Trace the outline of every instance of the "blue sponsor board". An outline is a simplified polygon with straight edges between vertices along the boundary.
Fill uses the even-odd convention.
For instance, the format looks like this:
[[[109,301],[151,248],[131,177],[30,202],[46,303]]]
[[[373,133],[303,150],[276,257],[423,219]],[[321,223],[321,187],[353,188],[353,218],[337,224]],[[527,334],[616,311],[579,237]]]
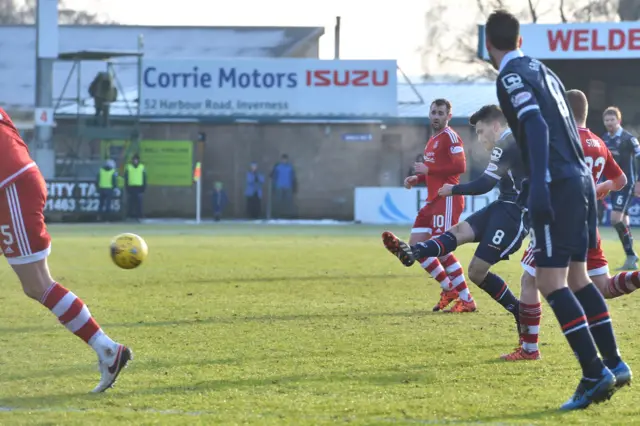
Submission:
[[[395,60],[326,60],[285,58],[287,59],[184,59],[178,60],[144,59],[140,102],[142,115],[172,115],[195,116],[229,115],[240,116],[272,115],[277,116],[345,116],[385,117],[397,115],[397,68]]]

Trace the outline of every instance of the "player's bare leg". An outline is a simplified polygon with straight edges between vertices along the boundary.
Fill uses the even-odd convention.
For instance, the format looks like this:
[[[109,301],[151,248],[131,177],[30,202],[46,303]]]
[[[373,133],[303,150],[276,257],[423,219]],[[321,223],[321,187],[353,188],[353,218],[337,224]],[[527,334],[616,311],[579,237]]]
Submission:
[[[520,339],[520,345],[511,353],[500,356],[506,361],[515,361],[538,360],[541,358],[538,345],[539,339],[539,330],[541,319],[541,304],[539,292],[536,286],[535,277],[525,270],[521,277],[521,287],[519,313]]]
[[[101,381],[92,392],[102,392],[113,386],[119,374],[133,356],[130,349],[110,339],[102,330],[93,318],[86,305],[74,294],[56,282],[51,276],[46,258],[32,263],[18,264],[14,261],[12,267],[21,282],[23,290],[27,296],[39,302],[49,309],[67,329],[82,339],[94,349],[98,355],[101,374]]]
[[[611,224],[618,234],[620,240],[626,255],[625,263],[617,270],[638,270],[638,257],[633,248],[633,240],[629,223],[629,216],[620,211],[613,210],[611,213]]]

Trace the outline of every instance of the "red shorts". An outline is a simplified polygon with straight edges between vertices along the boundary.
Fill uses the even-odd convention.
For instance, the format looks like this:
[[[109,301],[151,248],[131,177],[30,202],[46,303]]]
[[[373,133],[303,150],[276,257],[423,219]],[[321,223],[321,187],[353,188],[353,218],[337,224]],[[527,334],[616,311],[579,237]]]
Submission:
[[[589,277],[596,276],[609,273],[608,263],[601,247],[601,240],[598,234],[597,247],[589,250],[587,254],[587,268]],[[531,245],[529,245],[526,250],[521,261],[521,265],[525,271],[526,271],[535,278],[535,261],[533,253],[531,251]]]
[[[51,240],[46,228],[43,212],[47,195],[46,184],[38,168],[34,166],[20,175],[15,181],[0,189],[0,246],[4,255],[10,264],[28,264],[44,259],[49,255],[50,251]]]
[[[417,214],[411,233],[428,233],[432,235],[439,235],[458,223],[460,216],[464,209],[464,196],[456,195],[457,196],[439,197],[425,205]]]

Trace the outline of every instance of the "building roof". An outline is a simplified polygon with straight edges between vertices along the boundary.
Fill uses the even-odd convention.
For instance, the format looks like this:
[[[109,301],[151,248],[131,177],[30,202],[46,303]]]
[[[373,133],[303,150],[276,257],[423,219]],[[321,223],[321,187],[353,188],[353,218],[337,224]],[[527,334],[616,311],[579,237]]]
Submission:
[[[130,52],[138,50],[138,39],[142,34],[144,42],[144,56],[148,58],[175,58],[196,57],[205,59],[225,57],[284,57],[295,54],[305,43],[311,44],[324,34],[324,27],[202,27],[99,25],[62,25],[59,31],[59,49],[60,53],[84,51],[117,51]],[[33,25],[0,26],[0,105],[11,110],[33,109],[35,96],[35,47],[36,31]],[[59,96],[73,66],[72,62],[57,62],[54,66],[54,102]],[[136,80],[135,58],[123,59],[131,65],[117,65],[115,71],[123,87],[135,87]],[[81,88],[86,91],[97,72],[106,70],[103,62],[82,62]],[[77,77],[73,75],[64,97],[76,97]]]
[[[454,118],[468,119],[473,113],[485,104],[497,103],[496,88],[495,83],[481,82],[467,82],[463,83],[440,83],[398,84],[398,116],[403,117],[428,117],[431,100],[439,98],[447,98],[452,104]],[[424,103],[409,103],[418,101],[421,97]]]

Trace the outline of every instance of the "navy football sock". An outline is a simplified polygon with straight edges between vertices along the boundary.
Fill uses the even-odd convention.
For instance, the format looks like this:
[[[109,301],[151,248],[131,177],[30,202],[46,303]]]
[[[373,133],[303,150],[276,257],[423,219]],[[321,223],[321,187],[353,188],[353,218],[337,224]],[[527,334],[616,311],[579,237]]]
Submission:
[[[457,247],[457,239],[453,233],[447,231],[441,235],[433,238],[424,242],[418,243],[411,247],[415,258],[419,259],[431,257],[441,257],[454,251]]]
[[[607,367],[613,368],[620,362],[620,356],[615,337],[611,320],[605,300],[593,283],[591,283],[574,294],[582,306],[586,315],[591,333],[600,353],[604,359],[604,362]]]
[[[593,339],[588,327],[586,316],[580,304],[572,292],[566,286],[549,294],[546,298],[561,326],[563,333],[577,358],[580,364],[585,377],[595,379],[600,377],[604,365],[598,356],[596,347]]]
[[[489,271],[483,282],[478,286],[499,303],[509,312],[517,316],[519,315],[518,306],[519,308],[519,301],[511,291],[503,279],[499,276]]]
[[[630,227],[622,222],[617,222],[614,226],[618,234],[619,238],[622,243],[624,251],[627,256],[634,256],[635,254],[633,247],[633,239],[631,233]]]

